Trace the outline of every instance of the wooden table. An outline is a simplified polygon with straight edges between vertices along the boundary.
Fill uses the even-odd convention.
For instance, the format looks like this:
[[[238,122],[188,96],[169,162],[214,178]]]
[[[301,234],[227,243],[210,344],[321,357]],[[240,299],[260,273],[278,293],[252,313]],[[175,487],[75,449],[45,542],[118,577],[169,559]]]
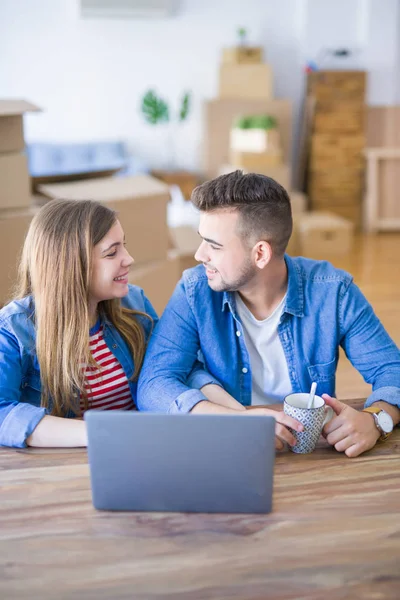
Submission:
[[[0,599],[5,600],[18,598],[41,599],[179,599],[329,599],[400,599],[400,433],[397,429],[388,441],[356,459],[349,459],[322,442],[312,455],[297,455],[287,451],[276,458],[273,513],[266,515],[218,515],[167,513],[116,513],[98,512],[92,507],[86,451],[82,450],[0,449]]]

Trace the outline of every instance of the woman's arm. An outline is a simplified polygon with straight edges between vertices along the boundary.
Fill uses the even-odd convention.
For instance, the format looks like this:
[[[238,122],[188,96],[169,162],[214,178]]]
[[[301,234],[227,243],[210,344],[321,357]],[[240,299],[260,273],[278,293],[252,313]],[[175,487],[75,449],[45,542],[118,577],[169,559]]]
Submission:
[[[62,418],[46,415],[38,424],[30,436],[26,440],[27,446],[40,447],[83,447],[87,446],[87,438],[86,425],[83,420]]]
[[[208,400],[210,402],[217,405],[235,410],[242,411],[246,410],[244,406],[235,399],[219,385],[211,384],[207,384],[200,389],[204,395]],[[191,411],[194,412],[198,412],[198,409]],[[196,409],[197,404],[194,408]]]

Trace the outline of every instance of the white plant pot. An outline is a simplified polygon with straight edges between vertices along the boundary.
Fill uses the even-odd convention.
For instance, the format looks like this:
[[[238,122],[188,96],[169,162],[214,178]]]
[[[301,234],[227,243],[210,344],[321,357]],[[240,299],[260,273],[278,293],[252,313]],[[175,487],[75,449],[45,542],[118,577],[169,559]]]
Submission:
[[[230,147],[232,151],[247,152],[253,152],[257,153],[275,151],[280,149],[279,131],[276,129],[267,130],[261,129],[248,129],[232,128],[230,134]]]

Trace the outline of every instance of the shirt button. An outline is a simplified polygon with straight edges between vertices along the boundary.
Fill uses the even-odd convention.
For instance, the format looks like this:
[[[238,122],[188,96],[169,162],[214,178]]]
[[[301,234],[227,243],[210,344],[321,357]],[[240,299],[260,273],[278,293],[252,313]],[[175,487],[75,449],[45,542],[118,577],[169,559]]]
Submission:
[[[241,332],[238,330],[237,329],[236,334],[239,338],[241,336]]]
[[[113,344],[112,347],[114,349],[116,349],[118,347],[117,344]]]
[[[243,368],[242,369],[242,373],[246,374],[248,371],[249,370],[245,367]]]

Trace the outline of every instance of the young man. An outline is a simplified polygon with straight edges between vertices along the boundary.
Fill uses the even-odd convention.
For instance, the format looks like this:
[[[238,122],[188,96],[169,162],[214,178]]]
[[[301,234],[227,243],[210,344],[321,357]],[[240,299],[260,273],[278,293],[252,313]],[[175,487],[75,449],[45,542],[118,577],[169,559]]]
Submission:
[[[316,380],[319,392],[337,414],[324,428],[327,441],[349,457],[354,457],[373,447],[379,439],[385,439],[400,419],[400,353],[349,274],[335,268],[327,262],[286,256],[285,252],[292,230],[290,201],[285,189],[269,177],[236,171],[200,185],[193,193],[192,201],[200,211],[199,233],[202,241],[195,257],[202,264],[185,272],[174,293],[149,344],[139,383],[138,406],[140,410],[170,412],[216,413],[273,414],[277,421],[277,448],[294,441],[288,427],[300,428],[298,423],[289,422],[281,410],[284,397],[293,392],[306,392]],[[366,412],[359,412],[333,398],[339,346],[343,348],[347,356],[373,390],[366,403]],[[184,383],[198,355],[214,379],[200,391],[188,388]]]

